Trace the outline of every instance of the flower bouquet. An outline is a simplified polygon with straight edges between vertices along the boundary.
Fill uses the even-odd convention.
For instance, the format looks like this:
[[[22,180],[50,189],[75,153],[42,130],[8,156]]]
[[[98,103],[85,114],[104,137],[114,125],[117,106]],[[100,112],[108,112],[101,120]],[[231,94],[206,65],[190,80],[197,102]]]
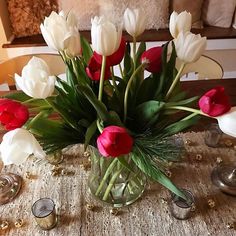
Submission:
[[[0,100],[0,121],[8,131],[4,136],[0,147],[1,155],[4,164],[22,164],[31,154],[44,159],[46,154],[53,153],[64,148],[69,145],[80,143],[89,151],[92,164],[92,168],[89,180],[89,187],[92,193],[97,197],[116,206],[121,206],[129,204],[136,200],[144,190],[147,177],[158,182],[179,196],[185,198],[181,190],[172,183],[166,174],[169,162],[177,161],[181,152],[181,145],[177,145],[173,135],[195,124],[198,119],[198,115],[210,116],[217,119],[223,132],[235,136],[236,130],[230,124],[235,121],[236,108],[231,108],[228,97],[221,86],[214,88],[201,97],[199,101],[200,110],[192,108],[199,98],[195,97],[187,97],[186,92],[182,91],[180,85],[181,73],[186,64],[197,61],[206,47],[206,38],[191,33],[191,14],[184,12],[178,14],[174,11],[170,18],[170,30],[173,40],[159,47],[154,47],[147,50],[144,41],[137,46],[136,38],[143,33],[145,28],[145,18],[138,9],[132,10],[126,9],[124,16],[124,28],[133,38],[132,51],[130,43],[122,37],[122,25],[112,23],[103,16],[93,18],[91,32],[92,46],[80,35],[76,19],[72,12],[65,16],[62,12],[58,14],[54,12],[44,20],[41,29],[44,38],[49,47],[58,51],[66,66],[66,80],[50,74],[50,69],[42,59],[33,57],[23,69],[21,75],[15,75],[15,80],[22,92],[11,94]],[[182,64],[179,71],[175,68],[176,60],[181,60]],[[114,67],[119,68],[119,73],[114,72]]]

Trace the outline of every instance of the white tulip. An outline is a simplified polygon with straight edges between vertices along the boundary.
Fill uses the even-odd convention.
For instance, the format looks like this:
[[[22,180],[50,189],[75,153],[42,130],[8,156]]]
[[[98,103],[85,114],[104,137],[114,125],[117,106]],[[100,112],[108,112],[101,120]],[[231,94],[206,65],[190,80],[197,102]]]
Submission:
[[[17,84],[21,90],[29,96],[35,98],[44,99],[48,97],[49,96],[51,96],[54,91],[55,83],[56,80],[55,76],[50,76],[50,74],[49,69],[45,61],[39,58],[35,57],[33,57],[23,69],[22,72],[22,77],[15,73],[15,79]]]
[[[65,41],[65,48],[66,46],[65,52],[68,57],[73,58],[81,54],[81,44],[80,35],[78,31],[76,30],[72,31],[73,34],[68,38]]]
[[[191,63],[196,61],[200,58],[206,47],[207,41],[206,37],[201,37],[200,34],[196,35],[192,33],[188,32],[182,33],[184,32],[180,32],[178,36],[174,41],[177,55],[179,59],[186,63]]]
[[[71,11],[66,17],[63,11],[58,14],[56,12],[52,12],[49,16],[45,18],[44,22],[40,26],[41,31],[44,38],[48,46],[53,49],[58,51],[62,51],[66,49],[67,49],[68,44],[68,40],[67,39],[71,37],[74,37],[74,32],[79,30],[78,29],[78,25],[77,20],[75,16]]]
[[[76,16],[73,11],[69,11],[69,13],[67,15],[63,12],[65,11],[60,11],[59,15],[63,17],[66,21],[69,28],[70,27],[74,29],[76,28],[78,31],[78,20]]]
[[[124,26],[126,30],[129,34],[135,38],[143,33],[145,29],[146,25],[146,18],[144,14],[142,13],[140,9],[136,9],[130,10],[132,9],[127,8],[124,13]]]
[[[171,15],[170,18],[169,26],[169,30],[173,38],[177,38],[178,34],[181,32],[186,32],[190,31],[192,23],[192,16],[190,12],[184,11],[179,14],[178,13],[174,11]]]
[[[32,134],[28,131],[22,128],[17,128],[4,134],[2,142],[0,146],[0,148],[1,158],[4,164],[5,165],[14,164],[19,165],[21,164],[32,154],[39,158],[44,158],[46,155],[42,148],[38,142]]]
[[[99,54],[105,56],[109,56],[113,54],[119,48],[120,44],[122,31],[120,26],[117,28],[113,23],[107,20],[104,16],[100,17],[95,16],[91,21],[92,25],[91,32],[92,44],[93,50],[97,52]]]
[[[219,126],[223,133],[224,133],[231,136],[236,137],[236,107],[232,107],[231,110],[224,114],[220,116],[215,117],[218,121]]]

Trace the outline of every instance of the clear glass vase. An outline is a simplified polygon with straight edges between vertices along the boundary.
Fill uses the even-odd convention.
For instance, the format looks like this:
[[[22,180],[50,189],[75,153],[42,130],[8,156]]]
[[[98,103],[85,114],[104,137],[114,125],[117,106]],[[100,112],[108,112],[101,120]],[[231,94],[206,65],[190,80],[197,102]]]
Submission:
[[[91,147],[89,151],[91,159],[91,170],[89,178],[89,188],[91,193],[98,199],[115,207],[120,207],[128,205],[134,202],[141,196],[144,191],[146,183],[146,177],[144,173],[136,166],[128,154],[124,156],[115,158],[108,158],[101,156],[101,155],[96,148]],[[122,164],[119,158],[122,158],[124,162]]]

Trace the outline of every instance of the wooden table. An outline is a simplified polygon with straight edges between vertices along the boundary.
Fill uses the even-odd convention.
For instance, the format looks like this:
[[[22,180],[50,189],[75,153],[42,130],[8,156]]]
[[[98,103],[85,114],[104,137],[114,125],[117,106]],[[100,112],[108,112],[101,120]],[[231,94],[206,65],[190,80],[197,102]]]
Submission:
[[[0,235],[11,236],[68,236],[75,236],[79,235],[86,236],[99,236],[103,235],[108,236],[152,236],[193,236],[197,235],[202,236],[214,235],[219,236],[230,236],[236,235],[235,229],[228,229],[226,224],[236,222],[236,198],[222,193],[211,183],[210,176],[212,169],[217,165],[216,162],[217,157],[221,157],[225,161],[235,161],[236,151],[233,147],[236,143],[236,140],[230,139],[233,144],[230,148],[223,144],[218,148],[209,148],[204,143],[204,132],[186,132],[181,135],[184,141],[191,139],[192,145],[186,145],[187,155],[183,162],[176,165],[171,169],[172,175],[172,180],[179,186],[191,190],[195,196],[196,200],[197,209],[193,216],[189,220],[181,221],[176,219],[170,214],[168,206],[169,192],[157,183],[150,183],[142,198],[132,205],[121,210],[120,214],[116,216],[110,214],[110,207],[104,207],[101,203],[94,200],[88,192],[87,181],[88,172],[81,167],[83,160],[81,157],[81,147],[77,145],[67,149],[65,160],[61,165],[64,169],[74,172],[74,175],[53,177],[51,173],[53,166],[46,162],[37,163],[31,159],[20,166],[8,166],[4,167],[3,172],[9,171],[17,173],[23,177],[24,183],[21,192],[13,202],[0,206],[1,220],[8,220],[10,223],[10,228],[5,231],[0,231]],[[43,231],[38,228],[31,213],[31,206],[39,197],[50,197],[55,201],[59,218],[59,223],[57,227],[49,231]],[[181,85],[193,95],[206,91],[216,84],[221,84],[225,86],[226,90],[232,99],[232,104],[236,105],[236,89],[235,91],[236,80],[220,80],[215,81],[203,81],[185,82]],[[14,223],[17,218],[22,218],[25,223],[22,228],[18,229],[14,227]],[[208,199],[213,199],[216,205],[214,209],[208,206]],[[88,203],[96,206],[95,212],[88,210],[86,206]],[[28,179],[25,177],[28,170],[33,178]],[[202,154],[202,160],[198,161],[195,156],[199,154]]]
[[[193,96],[197,95],[200,96],[206,92],[207,91],[216,86],[222,86],[224,87],[227,94],[229,95],[232,105],[236,106],[236,78],[234,79],[224,79],[206,80],[202,80],[186,81],[182,81],[181,84],[183,89],[189,92],[190,95]]]

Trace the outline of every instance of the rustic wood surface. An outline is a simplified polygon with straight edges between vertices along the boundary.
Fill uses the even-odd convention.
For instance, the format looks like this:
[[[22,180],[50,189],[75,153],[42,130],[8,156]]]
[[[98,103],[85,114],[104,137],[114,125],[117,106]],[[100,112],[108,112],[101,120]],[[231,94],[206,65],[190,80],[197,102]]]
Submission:
[[[221,236],[230,236],[236,235],[235,229],[228,229],[226,224],[236,222],[236,197],[229,196],[222,193],[211,183],[210,176],[212,170],[216,165],[216,158],[221,157],[224,162],[230,160],[235,161],[236,151],[234,147],[226,147],[223,142],[219,148],[209,148],[204,143],[204,132],[190,132],[181,134],[185,142],[188,138],[192,141],[192,145],[185,144],[187,150],[187,154],[183,162],[176,165],[172,168],[172,180],[179,186],[190,190],[195,194],[197,208],[192,217],[187,220],[177,220],[170,214],[168,206],[162,199],[169,200],[169,192],[158,184],[154,183],[148,184],[147,188],[140,200],[129,206],[123,208],[117,216],[111,215],[109,206],[105,206],[92,198],[88,192],[87,181],[88,172],[80,165],[86,161],[81,154],[81,146],[77,145],[67,148],[65,158],[60,166],[69,171],[74,171],[74,175],[53,177],[51,173],[53,166],[44,160],[40,162],[30,159],[21,166],[5,166],[1,173],[11,172],[19,174],[23,177],[23,186],[18,196],[10,203],[0,206],[1,220],[8,220],[10,223],[10,228],[4,231],[0,231],[0,235],[11,236],[76,236],[80,235],[85,236],[103,236],[125,236],[123,235],[131,236],[135,235],[142,236],[146,235],[151,236],[206,236],[210,235]],[[34,202],[41,197],[50,197],[55,201],[59,220],[57,227],[49,231],[42,231],[38,227],[31,212],[31,207]],[[25,223],[22,228],[14,228],[14,221],[19,218],[23,219]],[[216,207],[212,209],[208,207],[207,200],[212,199],[216,202]],[[87,203],[96,205],[95,211],[91,211],[86,208]],[[201,154],[203,158],[200,162],[196,160],[196,154]],[[27,170],[32,175],[32,179],[25,178]],[[232,144],[236,146],[236,139],[232,140]]]

